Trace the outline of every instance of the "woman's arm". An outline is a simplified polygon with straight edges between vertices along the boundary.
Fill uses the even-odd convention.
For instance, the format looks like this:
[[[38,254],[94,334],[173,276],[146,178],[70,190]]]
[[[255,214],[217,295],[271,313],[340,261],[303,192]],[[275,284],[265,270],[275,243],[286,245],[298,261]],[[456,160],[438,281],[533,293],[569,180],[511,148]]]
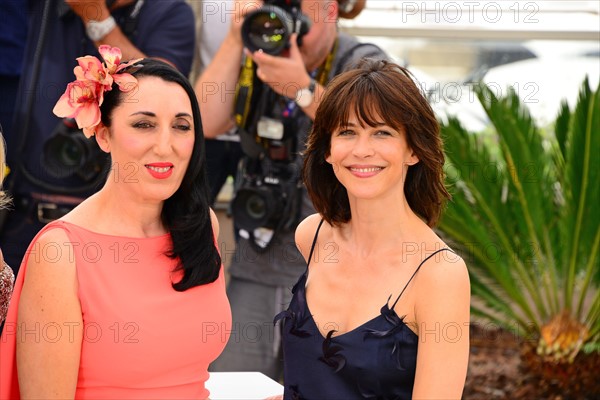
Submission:
[[[83,332],[82,312],[77,293],[78,288],[76,272],[74,248],[65,232],[61,229],[52,229],[44,233],[31,248],[26,268],[26,274],[19,303],[17,327],[17,367],[20,390],[22,398],[66,399],[75,397]]]
[[[218,218],[216,214],[212,208],[210,210],[210,216],[213,233],[215,242],[218,244],[219,239],[220,227]]]
[[[418,289],[415,311],[419,340],[415,383],[413,391],[413,399],[460,399],[464,387],[468,364],[469,352],[470,286],[467,269],[463,259],[445,250],[425,263],[415,278]]]

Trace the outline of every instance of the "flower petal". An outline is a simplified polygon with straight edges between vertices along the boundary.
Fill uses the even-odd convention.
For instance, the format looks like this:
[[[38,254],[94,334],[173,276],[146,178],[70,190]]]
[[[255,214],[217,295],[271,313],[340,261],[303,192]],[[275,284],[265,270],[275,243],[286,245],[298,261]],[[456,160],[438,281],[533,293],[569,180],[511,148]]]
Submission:
[[[122,92],[128,92],[134,90],[137,86],[137,79],[133,75],[126,73],[116,74],[112,75],[114,81],[118,84],[119,88]]]
[[[144,59],[142,58],[137,58],[139,59],[135,59],[128,61],[129,62],[119,64],[115,72],[117,73],[122,70],[126,68],[130,67],[135,64]],[[138,66],[141,67],[142,67],[142,65]]]
[[[100,54],[104,60],[106,64],[107,69],[111,74],[115,72],[117,68],[120,63],[122,56],[121,50],[117,47],[112,47],[108,45],[101,45],[98,50]]]
[[[101,115],[99,107],[96,102],[89,102],[84,106],[80,107],[77,114],[74,117],[77,122],[77,124],[80,129],[93,127],[94,129],[96,125],[98,125],[101,119]]]
[[[82,129],[83,133],[88,139],[95,135],[95,132],[96,126],[91,127],[85,128]]]
[[[72,106],[72,104],[69,93],[68,88],[63,95],[59,99],[53,108],[53,112],[56,116],[64,118],[72,118],[75,113],[77,112],[76,108]]]

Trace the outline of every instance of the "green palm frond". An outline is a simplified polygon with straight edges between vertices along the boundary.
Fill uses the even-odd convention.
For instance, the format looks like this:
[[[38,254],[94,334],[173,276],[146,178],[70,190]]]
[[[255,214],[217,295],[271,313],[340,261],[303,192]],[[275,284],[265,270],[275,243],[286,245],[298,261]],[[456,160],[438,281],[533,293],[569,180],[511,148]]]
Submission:
[[[543,325],[566,310],[575,313],[577,319],[595,334],[588,338],[593,341],[600,329],[600,299],[598,292],[600,279],[600,176],[600,87],[592,92],[586,79],[582,86],[577,104],[573,112],[563,103],[552,130],[540,129],[514,91],[509,89],[506,97],[498,98],[487,86],[478,86],[476,93],[490,121],[493,133],[472,133],[463,128],[458,118],[450,117],[442,126],[447,158],[447,182],[453,197],[440,223],[439,229],[444,238],[467,254],[474,297],[478,299],[477,306],[472,307],[473,313],[511,330],[517,324],[521,332],[540,331]]]

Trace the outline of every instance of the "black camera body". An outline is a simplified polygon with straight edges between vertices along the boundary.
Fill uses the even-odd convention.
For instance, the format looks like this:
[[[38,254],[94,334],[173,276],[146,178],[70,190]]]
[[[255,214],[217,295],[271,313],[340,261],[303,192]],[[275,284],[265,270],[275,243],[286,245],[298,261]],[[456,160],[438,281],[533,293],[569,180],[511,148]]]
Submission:
[[[265,0],[263,7],[250,13],[245,16],[241,29],[243,43],[246,48],[253,52],[260,49],[266,53],[273,55],[279,55],[284,49],[289,48],[289,44],[290,36],[294,33],[298,34],[298,45],[301,46],[303,37],[309,30],[311,26],[311,21],[301,10],[301,0]]]
[[[256,238],[256,229],[271,230],[274,236],[277,232],[293,230],[299,221],[302,198],[302,185],[300,177],[300,169],[296,163],[274,161],[268,158],[256,159],[245,157],[240,164],[237,190],[230,206],[236,227],[245,233],[255,249],[259,251],[265,251],[271,242]]]
[[[42,164],[49,174],[54,177],[60,179],[76,176],[86,183],[91,182],[99,178],[107,163],[108,155],[101,150],[96,142],[95,138],[88,139],[78,127],[74,119],[65,118],[58,123],[51,135],[44,143],[42,157]]]
[[[231,205],[236,227],[245,231],[251,236],[256,229],[263,228],[277,232],[295,228],[300,216],[300,209],[302,189],[300,161],[297,154],[298,141],[297,134],[298,128],[296,116],[297,109],[289,113],[287,117],[282,117],[285,108],[280,97],[264,86],[265,96],[261,96],[252,109],[252,121],[248,127],[239,127],[238,131],[244,156],[238,170],[236,193]]]

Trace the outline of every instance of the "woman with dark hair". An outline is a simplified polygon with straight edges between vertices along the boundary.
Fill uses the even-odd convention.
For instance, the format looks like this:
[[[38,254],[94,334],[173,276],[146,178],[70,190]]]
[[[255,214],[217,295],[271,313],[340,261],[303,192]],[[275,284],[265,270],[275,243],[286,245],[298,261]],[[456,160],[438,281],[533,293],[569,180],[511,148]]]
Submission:
[[[210,207],[204,157],[202,124],[194,90],[185,77],[171,66],[161,61],[146,59],[120,63],[120,49],[100,46],[104,63],[92,56],[81,57],[74,71],[77,79],[69,85],[54,109],[57,116],[73,118],[88,137],[94,134],[100,149],[110,155],[111,165],[104,187],[62,218],[47,225],[32,242],[19,272],[1,343],[0,398],[75,398],[79,399],[138,398],[207,398],[209,394],[205,387],[208,366],[224,349],[231,326],[231,313],[225,293],[224,277],[216,242],[218,222]]]
[[[294,288],[290,307],[275,319],[283,319],[285,398],[329,398],[460,399],[468,365],[470,285],[465,263],[432,230],[449,195],[444,186],[444,157],[438,125],[434,113],[407,70],[390,62],[366,59],[356,68],[340,75],[331,81],[318,108],[313,128],[308,139],[303,172],[306,186],[318,213],[307,218],[297,228],[296,241],[309,266]]]

